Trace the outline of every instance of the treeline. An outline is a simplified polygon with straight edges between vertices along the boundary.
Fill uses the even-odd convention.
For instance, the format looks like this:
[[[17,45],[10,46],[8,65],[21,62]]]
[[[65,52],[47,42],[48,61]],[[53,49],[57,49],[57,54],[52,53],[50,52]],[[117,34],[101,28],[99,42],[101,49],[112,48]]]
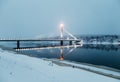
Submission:
[[[87,35],[85,36],[76,36],[80,39],[82,39],[87,42],[98,41],[96,42],[101,42],[105,41],[106,42],[110,42],[119,41],[120,40],[120,36],[116,35]]]

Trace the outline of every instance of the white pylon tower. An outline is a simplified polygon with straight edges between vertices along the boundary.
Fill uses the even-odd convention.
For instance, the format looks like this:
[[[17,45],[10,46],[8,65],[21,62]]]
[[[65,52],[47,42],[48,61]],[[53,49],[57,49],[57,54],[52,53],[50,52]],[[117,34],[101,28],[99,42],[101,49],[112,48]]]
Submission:
[[[64,32],[70,36],[74,39],[77,40],[77,38],[69,32],[64,28],[64,24],[60,24],[60,39],[63,39],[63,32]]]
[[[60,24],[60,38],[63,39],[63,36],[64,24]]]

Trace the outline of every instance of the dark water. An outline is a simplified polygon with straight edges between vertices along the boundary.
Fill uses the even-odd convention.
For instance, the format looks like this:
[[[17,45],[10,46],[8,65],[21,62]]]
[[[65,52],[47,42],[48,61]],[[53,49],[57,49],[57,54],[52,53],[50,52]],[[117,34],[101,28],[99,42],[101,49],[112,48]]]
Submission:
[[[56,58],[61,60],[65,59],[63,60],[68,60],[78,62],[87,63],[97,65],[105,66],[115,68],[120,70],[120,45],[99,45],[95,44],[97,45],[90,44],[88,45],[87,43],[86,45],[80,46],[76,48],[75,47],[69,48],[62,48],[64,47],[56,48],[48,49],[32,50],[18,51],[20,52],[30,56],[41,58]],[[31,45],[35,47],[36,46],[38,47],[38,45],[39,45],[40,48],[41,44],[40,46],[39,44],[32,45],[34,44],[22,44],[22,46],[31,46]],[[46,45],[48,45],[47,43]]]
[[[105,49],[105,45],[100,45],[96,47],[95,47],[91,45],[83,45],[82,47],[74,48],[65,48],[59,49],[61,48],[54,49],[50,49],[36,50],[22,51],[22,53],[31,54],[33,54],[31,55],[36,57],[43,58],[56,58],[61,59],[61,58],[63,59],[64,57],[64,60],[69,60],[73,61],[86,63],[98,65],[106,66],[118,69],[120,69],[120,50],[116,48],[120,46],[107,45]]]

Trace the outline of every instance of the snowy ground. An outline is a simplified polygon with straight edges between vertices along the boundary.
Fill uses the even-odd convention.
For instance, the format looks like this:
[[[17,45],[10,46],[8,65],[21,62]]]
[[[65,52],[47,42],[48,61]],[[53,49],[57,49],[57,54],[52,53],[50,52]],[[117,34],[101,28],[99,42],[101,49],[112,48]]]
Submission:
[[[80,69],[64,66],[60,66],[55,64],[50,61],[46,61],[42,59],[34,58],[19,54],[2,50],[0,50],[0,82],[120,82],[120,80],[108,77],[94,73]]]

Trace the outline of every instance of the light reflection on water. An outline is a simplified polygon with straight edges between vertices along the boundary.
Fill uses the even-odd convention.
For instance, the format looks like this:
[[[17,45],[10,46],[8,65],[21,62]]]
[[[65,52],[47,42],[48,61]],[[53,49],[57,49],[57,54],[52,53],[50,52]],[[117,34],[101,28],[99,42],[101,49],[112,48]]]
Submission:
[[[23,51],[25,50],[21,51],[20,52],[30,55],[28,54],[31,54],[31,56],[41,58],[56,58],[62,60],[68,60],[78,62],[87,63],[91,64],[98,65],[106,66],[118,69],[120,69],[120,46],[118,45],[92,45],[88,44],[90,45],[84,45],[81,47],[82,46],[77,47],[73,47],[67,48],[68,47],[63,48],[63,47],[48,49],[31,50]]]
[[[43,49],[31,50],[22,50],[18,51],[18,52],[31,56],[41,58],[56,58],[62,60],[68,60],[78,62],[87,63],[91,64],[98,65],[106,66],[118,69],[120,70],[120,45],[115,45],[111,44],[107,45],[99,44],[100,45],[96,44],[83,44],[85,45],[81,46],[75,47],[77,46],[71,47],[64,47],[60,46],[56,48],[47,48]],[[27,44],[24,43],[20,46],[24,47],[25,46],[29,46],[27,47],[31,46],[36,47],[36,46],[41,48],[42,45],[37,44],[35,45],[27,43]],[[15,43],[11,45],[8,46],[10,47],[15,47]],[[9,45],[5,45],[7,46]]]

